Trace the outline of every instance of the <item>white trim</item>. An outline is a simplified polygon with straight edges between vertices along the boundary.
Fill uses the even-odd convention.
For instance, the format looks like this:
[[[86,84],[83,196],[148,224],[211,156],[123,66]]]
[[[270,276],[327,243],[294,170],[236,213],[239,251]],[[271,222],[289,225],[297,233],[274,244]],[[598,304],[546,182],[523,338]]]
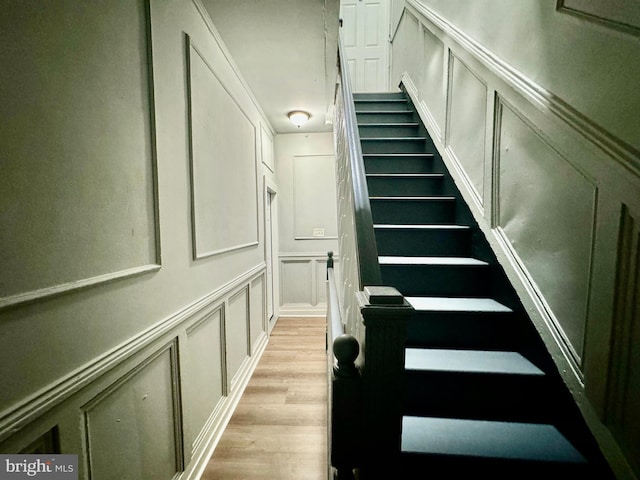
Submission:
[[[178,472],[184,469],[185,465],[184,436],[184,424],[178,361],[178,340],[175,336],[170,341],[154,351],[102,390],[79,408],[82,418],[85,469],[89,473],[89,477],[93,477],[95,473],[92,469],[92,454],[91,441],[90,414],[93,409],[123,387],[129,381],[158,359],[163,353],[168,352],[171,372],[171,390],[173,418],[175,464]]]
[[[340,237],[336,236],[332,236],[316,237],[310,236],[312,237],[304,236],[296,236],[295,235],[294,240],[336,240]]]
[[[109,283],[118,280],[160,270],[161,264],[149,264],[146,265],[116,272],[70,282],[10,296],[2,298],[0,298],[0,311],[6,308],[32,302],[46,298],[74,292],[82,289]]]
[[[180,475],[179,480],[197,480],[201,477],[233,414],[255,369],[259,362],[268,343],[268,336],[263,333],[256,345],[256,349],[253,355],[244,362],[236,376],[235,388],[228,397],[224,398],[222,407],[217,406],[199,435],[201,439],[197,449],[193,453],[187,464],[187,469]],[[219,417],[220,409],[224,412]]]
[[[326,308],[320,310],[303,310],[305,309],[297,310],[283,311],[279,317],[280,318],[300,318],[298,317],[307,318],[326,318]]]
[[[327,259],[327,252],[283,252],[278,255],[279,259],[300,258],[306,258],[310,259],[321,258]],[[333,256],[334,260],[338,258],[338,256],[335,252]]]

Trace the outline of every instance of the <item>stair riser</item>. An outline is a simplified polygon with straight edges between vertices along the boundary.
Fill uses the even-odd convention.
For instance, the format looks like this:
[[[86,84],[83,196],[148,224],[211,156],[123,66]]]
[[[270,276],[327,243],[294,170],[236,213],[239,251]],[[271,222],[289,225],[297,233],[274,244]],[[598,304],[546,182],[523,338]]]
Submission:
[[[431,143],[421,139],[416,140],[412,139],[388,139],[361,139],[362,151],[365,154],[369,154],[382,153],[386,154],[393,153],[435,153],[435,149]]]
[[[393,137],[412,137],[419,136],[420,131],[418,125],[399,125],[395,126],[379,125],[359,125],[359,132],[360,138],[369,138],[382,137],[386,138]]]
[[[406,371],[405,414],[423,416],[489,419],[493,420],[525,422],[545,422],[549,417],[550,407],[546,403],[547,393],[545,377],[518,375],[479,374],[436,372],[424,372]]]
[[[355,100],[355,109],[357,112],[364,111],[409,111],[409,105],[406,100],[398,99],[391,99],[388,101],[369,101]]]
[[[481,297],[489,294],[488,288],[489,268],[481,266],[428,266],[380,265],[383,285],[392,285],[400,291],[404,296],[427,296],[460,297],[464,296]]]
[[[428,470],[434,472],[447,472],[443,478],[452,479],[476,479],[485,478],[493,480],[519,480],[558,479],[603,480],[601,476],[584,464],[506,460],[505,459],[495,460],[490,458],[437,455],[415,454],[402,453],[402,466],[397,478],[415,478],[416,472]]]
[[[446,348],[502,350],[511,349],[518,344],[520,333],[516,326],[516,320],[512,313],[492,313],[440,312],[428,313],[418,312],[409,320],[406,345],[434,348]]]
[[[448,200],[403,200],[371,199],[371,205],[374,224],[381,224],[452,224],[455,219],[455,202]]]
[[[386,92],[382,92],[378,93],[374,92],[363,92],[361,93],[354,93],[353,96],[355,102],[363,100],[386,100],[393,99],[402,100],[406,100],[406,96],[401,92],[396,92],[392,93]]]
[[[358,124],[377,123],[401,123],[410,122],[415,119],[414,113],[411,111],[383,112],[361,111],[357,111],[356,116]]]
[[[375,177],[369,177],[367,180],[369,195],[374,196],[434,196],[441,195],[442,191],[442,178],[429,178]]]
[[[386,157],[382,156],[378,157],[368,157],[364,156],[365,171],[368,173],[434,173],[434,159],[431,157]]]
[[[450,230],[440,229],[418,230],[389,230],[375,229],[375,235],[379,255],[392,255],[403,256],[407,255],[426,256],[465,256],[469,253],[471,236],[469,230]]]

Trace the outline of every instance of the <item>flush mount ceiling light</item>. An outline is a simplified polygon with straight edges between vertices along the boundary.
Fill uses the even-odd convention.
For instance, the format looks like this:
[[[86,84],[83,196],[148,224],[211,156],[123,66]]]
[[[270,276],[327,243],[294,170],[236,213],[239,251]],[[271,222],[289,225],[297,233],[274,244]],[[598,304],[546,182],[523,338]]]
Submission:
[[[299,111],[292,111],[288,113],[288,117],[293,124],[299,128],[310,118],[310,114],[308,112],[297,110]]]

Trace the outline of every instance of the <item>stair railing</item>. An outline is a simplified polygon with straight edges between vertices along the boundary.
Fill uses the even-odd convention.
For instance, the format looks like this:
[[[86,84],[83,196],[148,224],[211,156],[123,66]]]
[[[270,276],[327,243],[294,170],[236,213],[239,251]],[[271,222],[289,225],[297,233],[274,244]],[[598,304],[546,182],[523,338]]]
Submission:
[[[328,322],[332,331],[345,332],[338,335],[333,333],[328,338],[334,351],[329,363],[337,365],[337,370],[331,368],[332,375],[329,388],[333,389],[329,398],[330,435],[329,444],[331,462],[345,462],[332,465],[351,479],[352,465],[357,464],[361,479],[392,477],[400,447],[404,361],[404,349],[408,318],[414,309],[395,288],[382,286],[382,282],[367,183],[351,84],[342,42],[339,37],[338,74],[334,115],[334,139],[336,158],[340,267],[337,276],[330,256],[329,278],[334,278],[335,288],[328,280]],[[341,371],[349,372],[349,380],[339,383]],[[345,443],[357,442],[349,448],[340,449]],[[348,430],[357,429],[357,434],[349,436]],[[338,314],[341,320],[339,325],[334,319]],[[340,457],[344,453],[349,459]]]
[[[346,331],[360,341],[364,338],[355,300],[355,292],[362,290],[367,285],[381,285],[381,277],[375,238],[362,152],[350,79],[341,39],[339,37],[338,76],[334,115],[334,138],[336,153],[336,174],[337,180],[340,269],[342,277],[342,284],[339,292],[342,309],[342,316],[346,325]]]

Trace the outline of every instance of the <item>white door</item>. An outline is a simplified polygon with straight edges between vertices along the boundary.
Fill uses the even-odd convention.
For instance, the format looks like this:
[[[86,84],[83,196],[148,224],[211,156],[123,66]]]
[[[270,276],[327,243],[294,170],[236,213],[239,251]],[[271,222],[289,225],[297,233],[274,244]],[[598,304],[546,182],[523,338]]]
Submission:
[[[389,60],[389,0],[341,0],[342,39],[348,63],[353,92],[384,92],[389,91],[389,74],[388,70]]]

